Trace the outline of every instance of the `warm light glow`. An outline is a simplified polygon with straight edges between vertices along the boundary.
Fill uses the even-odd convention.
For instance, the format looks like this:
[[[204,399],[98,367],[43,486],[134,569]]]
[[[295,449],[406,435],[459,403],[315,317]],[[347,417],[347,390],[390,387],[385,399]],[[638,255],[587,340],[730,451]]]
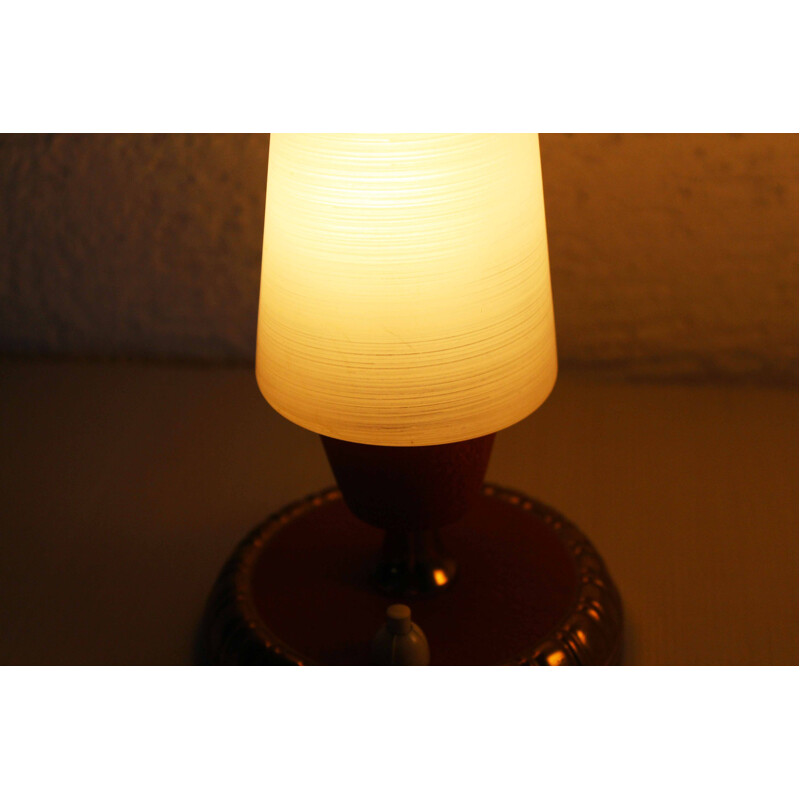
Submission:
[[[429,445],[464,440],[495,432],[524,418],[545,400],[555,381],[557,366],[538,139],[536,134],[275,134],[271,135],[256,367],[260,389],[276,411],[305,428],[335,438],[378,445]]]
[[[440,569],[434,569],[433,572],[433,576],[435,583],[439,586],[446,584],[448,580],[446,573]]]
[[[562,651],[559,650],[549,654],[546,659],[549,666],[559,666],[565,664],[568,660],[566,654]]]

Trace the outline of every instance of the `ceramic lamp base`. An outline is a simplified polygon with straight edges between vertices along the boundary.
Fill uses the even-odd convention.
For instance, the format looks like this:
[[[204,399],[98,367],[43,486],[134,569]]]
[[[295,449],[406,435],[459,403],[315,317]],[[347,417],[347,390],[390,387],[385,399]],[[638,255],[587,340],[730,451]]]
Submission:
[[[411,607],[413,618],[428,638],[432,665],[603,665],[620,663],[622,641],[622,603],[602,560],[586,537],[557,512],[514,491],[488,485],[462,520],[441,530],[441,538],[460,566],[457,577],[445,591],[402,600]],[[375,590],[374,573],[383,533],[355,518],[347,509],[338,490],[331,489],[290,505],[269,518],[242,542],[223,569],[209,599],[200,632],[200,661],[215,664],[315,665],[369,665],[371,642],[394,598]]]

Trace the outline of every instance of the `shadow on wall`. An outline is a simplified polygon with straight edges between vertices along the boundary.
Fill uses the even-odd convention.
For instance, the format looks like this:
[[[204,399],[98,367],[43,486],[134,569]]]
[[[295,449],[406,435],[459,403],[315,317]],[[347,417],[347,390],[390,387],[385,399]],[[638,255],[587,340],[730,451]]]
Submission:
[[[561,362],[630,377],[697,378],[743,378],[779,382],[797,381],[798,259],[798,135],[791,134],[545,134],[541,142],[553,282]],[[0,135],[0,352],[22,355],[128,356],[253,361],[268,143],[266,134],[41,135]]]

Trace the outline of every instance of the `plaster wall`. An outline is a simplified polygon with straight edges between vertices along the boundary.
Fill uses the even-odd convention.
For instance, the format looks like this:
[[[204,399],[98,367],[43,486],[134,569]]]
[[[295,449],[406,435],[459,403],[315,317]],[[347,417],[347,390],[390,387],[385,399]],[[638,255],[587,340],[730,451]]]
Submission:
[[[798,259],[798,137],[793,134],[543,134],[541,144],[560,360],[562,364],[595,368],[623,376],[689,379],[741,378],[783,382],[797,381]],[[265,135],[75,135],[0,135],[0,353],[25,355],[131,356],[253,360],[268,141]]]

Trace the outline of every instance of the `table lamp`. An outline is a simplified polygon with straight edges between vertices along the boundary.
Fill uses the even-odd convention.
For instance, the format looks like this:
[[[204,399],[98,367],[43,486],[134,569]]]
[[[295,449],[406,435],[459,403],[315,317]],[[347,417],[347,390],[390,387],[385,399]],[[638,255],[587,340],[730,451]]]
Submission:
[[[319,435],[338,485],[280,510],[245,538],[222,570],[210,597],[201,629],[205,659],[216,664],[370,664],[372,641],[389,605],[409,625],[407,608],[428,640],[431,664],[611,664],[620,660],[622,612],[619,596],[599,555],[581,532],[554,510],[515,491],[483,483],[494,435],[531,414],[550,394],[558,371],[538,138],[536,134],[272,134],[270,145],[256,360],[256,380],[265,399],[285,418]]]

